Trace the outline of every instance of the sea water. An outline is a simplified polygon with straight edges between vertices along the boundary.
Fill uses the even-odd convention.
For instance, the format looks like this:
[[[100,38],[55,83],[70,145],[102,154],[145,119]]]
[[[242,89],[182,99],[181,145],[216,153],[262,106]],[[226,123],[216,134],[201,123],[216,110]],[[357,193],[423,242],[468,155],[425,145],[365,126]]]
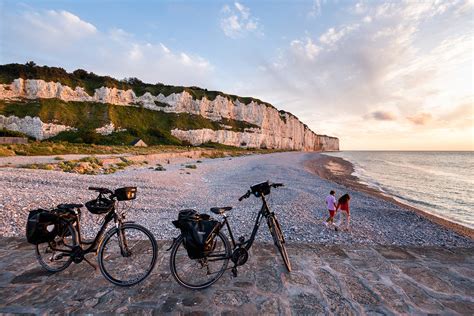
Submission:
[[[386,194],[393,197],[401,202],[418,208],[453,222],[469,227],[474,229],[474,152],[413,152],[391,151],[343,151],[335,153],[327,153],[330,155],[342,158],[353,163],[355,171],[354,175],[358,177],[361,182]]]

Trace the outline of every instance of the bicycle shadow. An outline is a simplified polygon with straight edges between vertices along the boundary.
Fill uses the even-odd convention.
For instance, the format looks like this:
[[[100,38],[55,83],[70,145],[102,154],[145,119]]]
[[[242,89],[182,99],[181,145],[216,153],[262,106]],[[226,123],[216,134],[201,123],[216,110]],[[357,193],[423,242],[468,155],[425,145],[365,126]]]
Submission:
[[[39,283],[41,282],[48,277],[54,274],[55,273],[49,272],[47,271],[39,267],[38,267],[23,273],[14,277],[10,283],[15,284],[24,284]]]

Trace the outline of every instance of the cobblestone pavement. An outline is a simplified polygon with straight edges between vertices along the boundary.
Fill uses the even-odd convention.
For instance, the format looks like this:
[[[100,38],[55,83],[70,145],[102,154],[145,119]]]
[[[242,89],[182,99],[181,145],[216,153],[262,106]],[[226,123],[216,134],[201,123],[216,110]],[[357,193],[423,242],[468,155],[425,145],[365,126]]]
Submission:
[[[439,247],[407,247],[356,245],[289,244],[289,252],[294,272],[286,273],[271,244],[257,244],[251,251],[249,262],[239,269],[239,277],[233,278],[229,270],[216,284],[206,290],[194,291],[183,288],[175,282],[169,271],[169,253],[165,251],[170,242],[160,242],[159,259],[152,275],[139,285],[123,289],[107,282],[100,273],[84,262],[78,265],[72,265],[66,270],[57,274],[50,274],[42,270],[36,261],[32,246],[17,238],[0,238],[0,313],[122,313],[145,314],[197,315],[310,314],[427,314],[431,313],[472,315],[474,310],[474,248],[447,249]]]

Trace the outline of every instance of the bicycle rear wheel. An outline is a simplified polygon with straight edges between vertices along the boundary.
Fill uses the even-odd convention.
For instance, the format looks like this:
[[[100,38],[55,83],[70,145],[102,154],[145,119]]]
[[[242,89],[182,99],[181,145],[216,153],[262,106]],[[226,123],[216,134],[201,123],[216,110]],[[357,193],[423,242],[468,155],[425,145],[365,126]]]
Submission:
[[[203,289],[208,287],[215,283],[223,274],[227,268],[231,252],[231,246],[226,236],[220,231],[214,240],[215,244],[213,248],[214,250],[205,257],[201,259],[190,259],[184,244],[184,238],[181,234],[173,245],[170,256],[170,266],[172,275],[178,283],[184,287],[191,289]]]
[[[101,272],[106,279],[112,283],[121,286],[129,286],[137,284],[146,278],[151,272],[156,264],[158,248],[156,241],[152,233],[142,226],[134,223],[124,223],[121,228],[123,234],[120,233],[118,228],[111,229],[107,234],[99,249],[98,258],[99,265]]]
[[[274,242],[275,245],[280,253],[283,260],[284,264],[288,271],[289,272],[291,272],[291,265],[287,251],[285,245],[285,240],[278,221],[275,215],[273,214],[268,217],[267,221],[271,235],[272,235]]]
[[[76,244],[75,231],[71,223],[62,220],[57,227],[62,227],[53,241],[36,245],[36,257],[42,267],[50,272],[59,272],[67,268],[71,263],[73,259],[72,258],[71,253]]]

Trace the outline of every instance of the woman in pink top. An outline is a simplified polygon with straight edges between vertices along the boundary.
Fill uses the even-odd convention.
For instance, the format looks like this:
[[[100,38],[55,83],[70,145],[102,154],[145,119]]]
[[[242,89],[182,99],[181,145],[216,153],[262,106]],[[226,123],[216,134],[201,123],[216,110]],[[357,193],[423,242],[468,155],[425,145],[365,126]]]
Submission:
[[[345,194],[338,199],[338,203],[336,209],[336,211],[340,209],[341,210],[340,215],[340,219],[339,224],[338,226],[342,228],[343,223],[345,220],[345,226],[346,230],[350,231],[350,205],[349,207],[350,198],[349,194]]]

